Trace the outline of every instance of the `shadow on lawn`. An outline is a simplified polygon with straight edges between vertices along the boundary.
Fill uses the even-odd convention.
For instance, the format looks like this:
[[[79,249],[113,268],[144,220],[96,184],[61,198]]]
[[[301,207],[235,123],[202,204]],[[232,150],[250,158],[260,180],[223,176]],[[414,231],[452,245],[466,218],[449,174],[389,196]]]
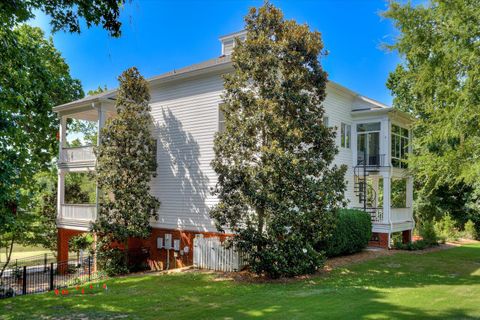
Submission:
[[[22,306],[20,297],[9,309],[22,308],[16,315],[5,319],[32,318],[57,319],[114,319],[118,318],[135,319],[152,319],[175,318],[181,319],[258,318],[289,319],[293,318],[312,319],[332,319],[386,318],[405,319],[415,318],[428,319],[469,319],[478,318],[480,307],[468,293],[475,292],[480,284],[480,247],[468,246],[417,256],[399,254],[336,270],[329,275],[314,277],[308,280],[285,284],[277,283],[248,284],[229,281],[213,281],[211,275],[194,273],[158,276],[119,278],[111,281],[111,291],[96,297],[73,297],[62,300],[39,295],[25,300],[26,304]],[[472,301],[466,308],[454,304],[459,300],[458,291],[452,291],[453,286],[466,286],[463,298]],[[9,315],[5,305],[0,304],[0,315]],[[399,293],[403,300],[395,301],[391,297],[399,297]],[[417,292],[400,290],[418,288]],[[437,285],[443,287],[435,288],[424,288]],[[438,308],[439,298],[443,304]],[[393,294],[389,289],[397,289]],[[405,296],[411,300],[405,301]]]

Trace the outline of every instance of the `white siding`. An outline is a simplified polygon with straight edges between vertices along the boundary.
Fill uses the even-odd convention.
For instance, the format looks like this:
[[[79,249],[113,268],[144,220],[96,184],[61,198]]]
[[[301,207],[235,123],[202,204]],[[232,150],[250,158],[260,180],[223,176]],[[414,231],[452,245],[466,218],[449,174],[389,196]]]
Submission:
[[[155,135],[158,140],[157,163],[158,161],[157,176],[152,182],[152,192],[161,202],[158,221],[153,223],[153,226],[164,228],[176,228],[199,231],[215,231],[215,227],[209,217],[209,208],[216,203],[216,199],[210,195],[210,188],[215,187],[216,177],[210,163],[213,158],[213,141],[214,135],[217,130],[218,116],[218,106],[221,100],[221,93],[223,86],[223,81],[219,75],[212,74],[208,76],[199,77],[163,85],[152,89],[152,114],[155,124]]]
[[[211,189],[215,186],[216,176],[210,164],[213,158],[213,137],[218,128],[218,106],[221,102],[221,95],[224,82],[218,73],[209,75],[168,83],[151,89],[152,99],[151,107],[155,125],[155,135],[158,140],[158,148],[157,159],[158,163],[157,176],[151,183],[153,193],[161,202],[159,213],[159,220],[152,223],[155,228],[177,228],[198,231],[216,231],[207,211],[218,201],[211,194]],[[349,167],[345,178],[348,182],[346,196],[350,206],[357,205],[353,191],[352,148],[340,148],[340,122],[353,125],[351,114],[354,97],[350,94],[328,86],[327,97],[324,103],[329,120],[329,125],[337,128],[336,143],[340,150],[334,162],[338,165],[345,164]]]
[[[345,196],[348,202],[348,206],[358,206],[358,201],[354,193],[354,181],[352,149],[352,143],[350,143],[350,148],[342,148],[340,142],[340,130],[342,122],[353,126],[353,121],[351,115],[352,108],[354,101],[354,97],[350,94],[344,92],[331,86],[327,86],[327,95],[324,103],[325,113],[329,118],[329,127],[336,127],[336,144],[339,151],[333,163],[339,166],[343,164],[347,165],[348,169],[345,176],[347,183],[347,189]],[[351,137],[352,141],[355,138],[352,132]]]

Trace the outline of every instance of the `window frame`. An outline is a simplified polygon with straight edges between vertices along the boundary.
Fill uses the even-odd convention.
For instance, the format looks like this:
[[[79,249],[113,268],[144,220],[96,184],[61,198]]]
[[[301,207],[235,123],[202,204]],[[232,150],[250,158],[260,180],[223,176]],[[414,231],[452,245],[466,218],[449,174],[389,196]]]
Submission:
[[[340,129],[340,146],[344,148],[349,149],[351,148],[351,124],[349,124],[341,122]]]

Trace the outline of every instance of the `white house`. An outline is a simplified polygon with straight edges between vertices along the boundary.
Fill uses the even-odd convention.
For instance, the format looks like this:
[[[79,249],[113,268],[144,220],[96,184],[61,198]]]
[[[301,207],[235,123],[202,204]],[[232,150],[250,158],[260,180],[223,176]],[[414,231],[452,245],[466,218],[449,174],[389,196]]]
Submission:
[[[156,249],[156,237],[171,237],[182,250],[174,262],[178,265],[191,264],[191,249],[184,251],[185,247],[193,248],[191,243],[195,234],[215,234],[216,230],[209,216],[209,210],[218,200],[210,193],[216,182],[216,176],[210,164],[214,156],[213,149],[214,134],[222,127],[222,118],[219,109],[223,87],[222,74],[233,71],[230,57],[234,44],[234,37],[244,37],[244,33],[240,32],[221,37],[222,49],[220,57],[147,79],[150,85],[152,114],[155,124],[154,134],[157,140],[157,176],[151,183],[153,193],[161,202],[157,221],[152,221],[153,232],[150,240],[132,241],[132,246],[150,247],[150,255],[160,269],[165,259],[165,250]],[[334,163],[348,165],[347,177],[348,187],[345,195],[350,207],[358,207],[370,212],[373,224],[372,245],[389,246],[391,233],[403,231],[404,239],[409,239],[414,225],[412,212],[413,186],[412,178],[408,176],[403,162],[409,152],[409,116],[330,81],[327,86],[327,95],[324,105],[326,112],[325,121],[338,132],[336,139],[339,151]],[[116,116],[114,107],[116,91],[112,90],[58,106],[54,108],[60,119],[60,145],[58,165],[58,210],[59,260],[66,259],[68,255],[68,239],[74,235],[89,230],[90,224],[96,219],[97,204],[65,203],[65,176],[72,172],[84,172],[95,170],[95,157],[91,146],[68,148],[66,142],[66,119],[71,118],[97,121],[100,129],[108,118]]]

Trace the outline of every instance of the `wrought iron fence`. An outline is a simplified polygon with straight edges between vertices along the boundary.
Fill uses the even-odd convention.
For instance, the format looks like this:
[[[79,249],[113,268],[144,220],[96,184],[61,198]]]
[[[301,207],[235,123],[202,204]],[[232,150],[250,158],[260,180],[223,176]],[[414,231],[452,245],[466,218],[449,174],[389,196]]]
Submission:
[[[93,256],[86,257],[67,261],[45,263],[44,259],[42,263],[33,264],[34,259],[27,259],[11,266],[5,270],[0,278],[0,299],[4,298],[41,292],[73,286],[97,279],[100,275],[93,270]],[[29,262],[21,265],[22,262]]]

